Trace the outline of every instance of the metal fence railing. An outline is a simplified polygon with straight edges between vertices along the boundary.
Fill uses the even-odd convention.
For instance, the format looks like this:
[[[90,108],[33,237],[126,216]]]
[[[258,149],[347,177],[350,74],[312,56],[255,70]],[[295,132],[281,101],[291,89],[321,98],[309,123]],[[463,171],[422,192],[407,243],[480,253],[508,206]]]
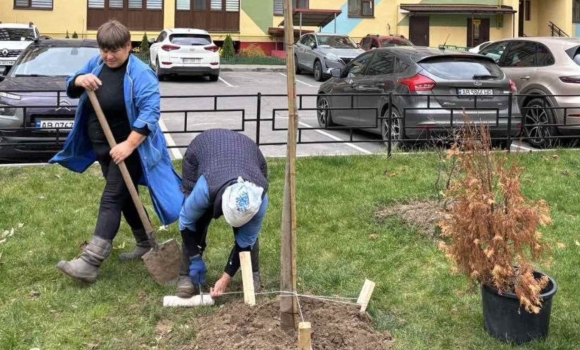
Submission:
[[[549,147],[580,136],[580,96],[560,95],[525,95],[505,94],[478,96],[395,94],[365,94],[331,95],[305,94],[297,96],[297,107],[300,118],[297,139],[298,144],[383,143],[389,155],[394,148],[407,146],[449,141],[457,127],[462,125],[464,113],[474,122],[488,125],[494,142],[509,147],[513,140],[522,140],[538,147]],[[287,117],[287,96],[283,94],[257,94],[248,95],[197,95],[163,96],[161,100],[162,119],[167,126],[164,132],[172,136],[175,141],[169,148],[186,148],[194,135],[212,127],[221,127],[243,132],[252,138],[260,146],[286,145]],[[0,159],[12,152],[20,153],[26,158],[26,153],[53,152],[61,148],[70,129],[71,119],[74,114],[76,101],[67,99],[64,91],[53,91],[51,97],[45,90],[40,98],[32,91],[24,92],[0,90]],[[313,131],[338,134],[340,138],[314,138],[307,136]]]

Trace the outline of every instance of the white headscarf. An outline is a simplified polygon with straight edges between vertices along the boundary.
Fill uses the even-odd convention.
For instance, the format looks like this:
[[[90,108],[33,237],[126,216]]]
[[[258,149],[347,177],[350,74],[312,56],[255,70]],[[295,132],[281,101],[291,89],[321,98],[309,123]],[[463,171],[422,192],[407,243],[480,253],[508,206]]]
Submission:
[[[262,196],[264,189],[251,182],[242,180],[242,177],[238,177],[237,183],[231,185],[226,188],[222,196],[222,209],[225,220],[233,227],[240,227],[250,221],[259,210],[262,203]]]

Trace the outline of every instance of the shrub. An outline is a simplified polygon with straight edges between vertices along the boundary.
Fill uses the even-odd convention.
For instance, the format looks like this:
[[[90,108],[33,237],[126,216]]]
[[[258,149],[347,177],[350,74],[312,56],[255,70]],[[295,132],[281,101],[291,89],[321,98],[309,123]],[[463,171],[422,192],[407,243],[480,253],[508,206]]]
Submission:
[[[243,49],[240,50],[240,56],[244,57],[257,58],[268,57],[260,46],[255,44],[252,44],[247,47]]]
[[[230,59],[234,57],[235,53],[234,44],[233,46],[233,41],[230,35],[228,34],[225,39],[223,45],[222,51],[221,53],[221,57],[225,59]]]
[[[77,35],[76,31],[74,31],[72,37],[74,39],[78,39],[78,33]]]
[[[66,32],[65,38],[67,39],[71,38],[69,36],[69,33],[67,29]]]
[[[145,32],[142,38],[142,40],[140,44],[140,47],[139,52],[144,54],[149,52],[149,43],[147,35],[147,33]]]
[[[519,180],[523,170],[513,158],[509,159],[506,154],[492,154],[490,133],[485,125],[477,127],[464,115],[465,124],[454,144],[448,152],[448,157],[457,157],[459,167],[445,194],[450,201],[445,217],[440,223],[442,235],[449,242],[441,242],[441,247],[454,264],[454,268],[467,275],[472,281],[494,287],[501,293],[508,290],[518,296],[521,305],[529,312],[538,313],[542,302],[539,296],[548,283],[547,275],[536,280],[530,261],[538,258],[550,248],[542,242],[538,227],[551,223],[547,204],[543,200],[533,201],[527,200],[521,192]]]

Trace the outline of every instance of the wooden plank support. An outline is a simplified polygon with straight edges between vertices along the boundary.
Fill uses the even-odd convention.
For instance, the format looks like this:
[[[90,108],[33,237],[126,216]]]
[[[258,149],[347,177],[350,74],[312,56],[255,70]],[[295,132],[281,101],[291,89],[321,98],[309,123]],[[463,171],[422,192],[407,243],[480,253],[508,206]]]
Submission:
[[[298,343],[298,350],[310,350],[312,349],[311,344],[311,323],[309,322],[300,322],[299,324]]]
[[[375,287],[375,283],[367,279],[366,279],[358,298],[357,303],[357,304],[361,305],[361,307],[360,312],[362,313],[366,312],[367,307]]]
[[[255,305],[255,294],[253,280],[252,266],[250,252],[245,251],[239,253],[240,259],[240,263],[242,272],[242,276],[244,296],[244,302],[249,305]]]

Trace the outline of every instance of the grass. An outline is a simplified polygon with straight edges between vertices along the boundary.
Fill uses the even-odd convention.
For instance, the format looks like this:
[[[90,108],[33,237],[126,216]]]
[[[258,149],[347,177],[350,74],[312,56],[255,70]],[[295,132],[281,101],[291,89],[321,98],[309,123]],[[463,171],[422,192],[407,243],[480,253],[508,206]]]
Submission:
[[[450,274],[449,264],[433,242],[396,218],[379,221],[373,215],[377,208],[397,202],[436,197],[434,186],[437,156],[430,154],[408,156],[397,154],[389,160],[381,155],[367,156],[299,158],[297,165],[298,238],[298,264],[299,292],[357,297],[365,277],[377,283],[370,307],[378,328],[391,330],[397,349],[514,349],[487,336],[482,327],[482,313],[479,293],[471,293],[465,277]],[[162,307],[162,296],[174,293],[174,288],[157,286],[140,262],[120,263],[117,258],[120,252],[134,246],[128,228],[123,222],[112,256],[101,267],[99,280],[91,286],[85,286],[61,275],[54,266],[61,259],[71,259],[79,253],[78,245],[91,236],[103,181],[96,166],[83,174],[76,174],[57,166],[0,169],[0,236],[8,230],[0,249],[0,349],[140,349],[145,348],[176,349],[194,342],[195,335],[187,324],[199,313],[212,312],[212,308],[166,309]],[[556,158],[550,153],[537,153],[520,156],[527,172],[522,176],[522,189],[532,198],[545,198],[551,206],[554,225],[543,230],[544,237],[553,243],[553,264],[537,266],[555,278],[559,287],[553,306],[549,339],[518,347],[522,349],[577,349],[580,345],[580,307],[578,271],[580,250],[578,234],[580,203],[577,187],[580,176],[580,161],[575,151],[561,151]],[[279,274],[279,233],[282,203],[284,160],[269,160],[271,184],[269,209],[261,234],[261,267],[267,290],[277,290]],[[232,242],[231,232],[221,219],[211,225],[207,251],[208,279],[210,283],[220,275]],[[159,239],[180,238],[174,223],[166,231],[158,231]],[[171,334],[156,332],[156,326],[163,319],[174,323]],[[148,196],[142,191],[149,212],[153,213]]]
[[[224,65],[285,65],[285,59],[274,57],[269,56],[261,57],[254,57],[234,56],[233,58],[227,59],[222,58],[220,63]],[[134,55],[149,65],[149,54],[138,53],[134,53]]]

